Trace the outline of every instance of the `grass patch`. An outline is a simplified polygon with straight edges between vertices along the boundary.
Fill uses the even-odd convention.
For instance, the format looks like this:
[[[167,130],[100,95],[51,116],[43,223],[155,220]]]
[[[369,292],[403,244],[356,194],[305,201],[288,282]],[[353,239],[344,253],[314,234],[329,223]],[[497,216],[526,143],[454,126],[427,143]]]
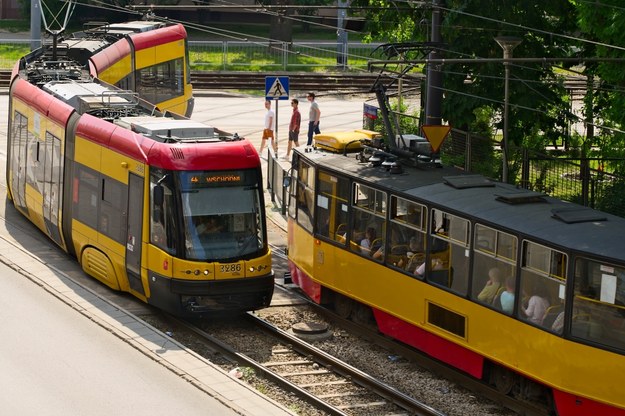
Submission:
[[[0,69],[11,69],[19,59],[30,52],[30,46],[26,44],[21,45],[9,44],[0,44]]]
[[[19,32],[26,32],[30,31],[30,22],[25,20],[16,20],[2,19],[0,22],[0,29],[14,33]]]

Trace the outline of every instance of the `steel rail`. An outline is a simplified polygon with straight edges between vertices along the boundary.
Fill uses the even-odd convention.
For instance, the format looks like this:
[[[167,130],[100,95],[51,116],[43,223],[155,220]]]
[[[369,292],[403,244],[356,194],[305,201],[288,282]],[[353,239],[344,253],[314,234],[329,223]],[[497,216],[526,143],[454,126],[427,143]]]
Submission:
[[[249,313],[245,316],[255,324],[293,349],[301,354],[311,357],[313,361],[318,362],[334,372],[371,391],[392,403],[410,412],[415,415],[432,416],[444,416],[442,413],[384,383],[348,364],[338,359],[291,334],[278,328],[252,313]]]

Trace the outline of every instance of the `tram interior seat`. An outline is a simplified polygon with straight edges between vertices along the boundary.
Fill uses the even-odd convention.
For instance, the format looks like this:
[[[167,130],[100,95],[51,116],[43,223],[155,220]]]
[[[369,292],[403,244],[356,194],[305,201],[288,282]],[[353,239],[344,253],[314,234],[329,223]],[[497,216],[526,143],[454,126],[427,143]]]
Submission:
[[[436,270],[431,271],[428,277],[428,281],[439,285],[451,288],[453,281],[453,267],[449,268],[450,269]]]
[[[334,238],[337,241],[344,243],[346,239],[346,228],[347,224],[343,223],[342,223],[337,226],[337,227],[335,231]]]
[[[406,244],[397,244],[391,247],[391,255],[398,255],[398,256],[402,255],[406,255],[406,254],[409,250],[409,246]]]
[[[542,325],[545,327],[550,328],[552,327],[553,323],[559,314],[564,308],[565,307],[561,304],[557,304],[559,305],[553,305],[547,308],[547,309],[544,316]]]
[[[492,304],[495,308],[501,311],[503,310],[503,307],[501,303],[501,297],[502,293],[506,290],[503,287],[498,290],[497,294],[494,298]]]
[[[391,247],[389,255],[388,262],[397,265],[406,265],[408,260],[407,254],[408,252],[408,245],[404,244],[398,244]]]
[[[380,238],[375,238],[371,243],[369,248],[360,248],[362,249],[362,253],[371,257],[382,247],[384,246],[384,239]]]

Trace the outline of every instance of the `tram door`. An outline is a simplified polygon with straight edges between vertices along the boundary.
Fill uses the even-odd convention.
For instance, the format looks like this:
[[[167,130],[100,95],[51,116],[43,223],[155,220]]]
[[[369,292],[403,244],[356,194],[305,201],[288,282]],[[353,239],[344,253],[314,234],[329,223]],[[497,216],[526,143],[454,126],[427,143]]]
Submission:
[[[44,170],[43,199],[43,211],[46,227],[48,234],[57,244],[61,245],[62,243],[58,225],[59,221],[59,204],[60,200],[59,195],[61,191],[61,174],[62,170],[61,161],[61,140],[48,132],[46,133],[43,152]]]
[[[126,258],[126,267],[130,288],[135,291],[141,294],[145,294],[143,286],[141,282],[141,258],[142,238],[143,206],[144,202],[143,197],[143,189],[144,179],[134,174],[129,175],[127,218],[128,218],[127,233]]]

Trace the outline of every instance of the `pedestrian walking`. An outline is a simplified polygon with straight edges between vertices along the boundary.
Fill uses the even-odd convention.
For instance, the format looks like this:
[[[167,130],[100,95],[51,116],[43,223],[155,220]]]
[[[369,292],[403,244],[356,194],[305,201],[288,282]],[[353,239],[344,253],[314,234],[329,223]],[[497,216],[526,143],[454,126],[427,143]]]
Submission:
[[[300,130],[301,120],[301,115],[298,109],[299,100],[293,98],[291,102],[292,108],[292,115],[290,121],[289,127],[288,146],[287,148],[286,159],[290,159],[290,154],[293,144],[295,147],[299,146],[298,138]]]
[[[264,126],[259,153],[261,157],[266,144],[267,139],[271,138],[271,146],[277,154],[277,148],[274,137],[274,124],[275,114],[271,107],[271,100],[265,100],[265,105],[266,111],[264,119]]]
[[[313,92],[309,92],[307,98],[310,103],[309,117],[309,121],[307,139],[307,144],[308,146],[312,145],[313,134],[320,134],[319,124],[320,122],[320,114],[321,114],[318,103],[315,100],[315,95]]]

